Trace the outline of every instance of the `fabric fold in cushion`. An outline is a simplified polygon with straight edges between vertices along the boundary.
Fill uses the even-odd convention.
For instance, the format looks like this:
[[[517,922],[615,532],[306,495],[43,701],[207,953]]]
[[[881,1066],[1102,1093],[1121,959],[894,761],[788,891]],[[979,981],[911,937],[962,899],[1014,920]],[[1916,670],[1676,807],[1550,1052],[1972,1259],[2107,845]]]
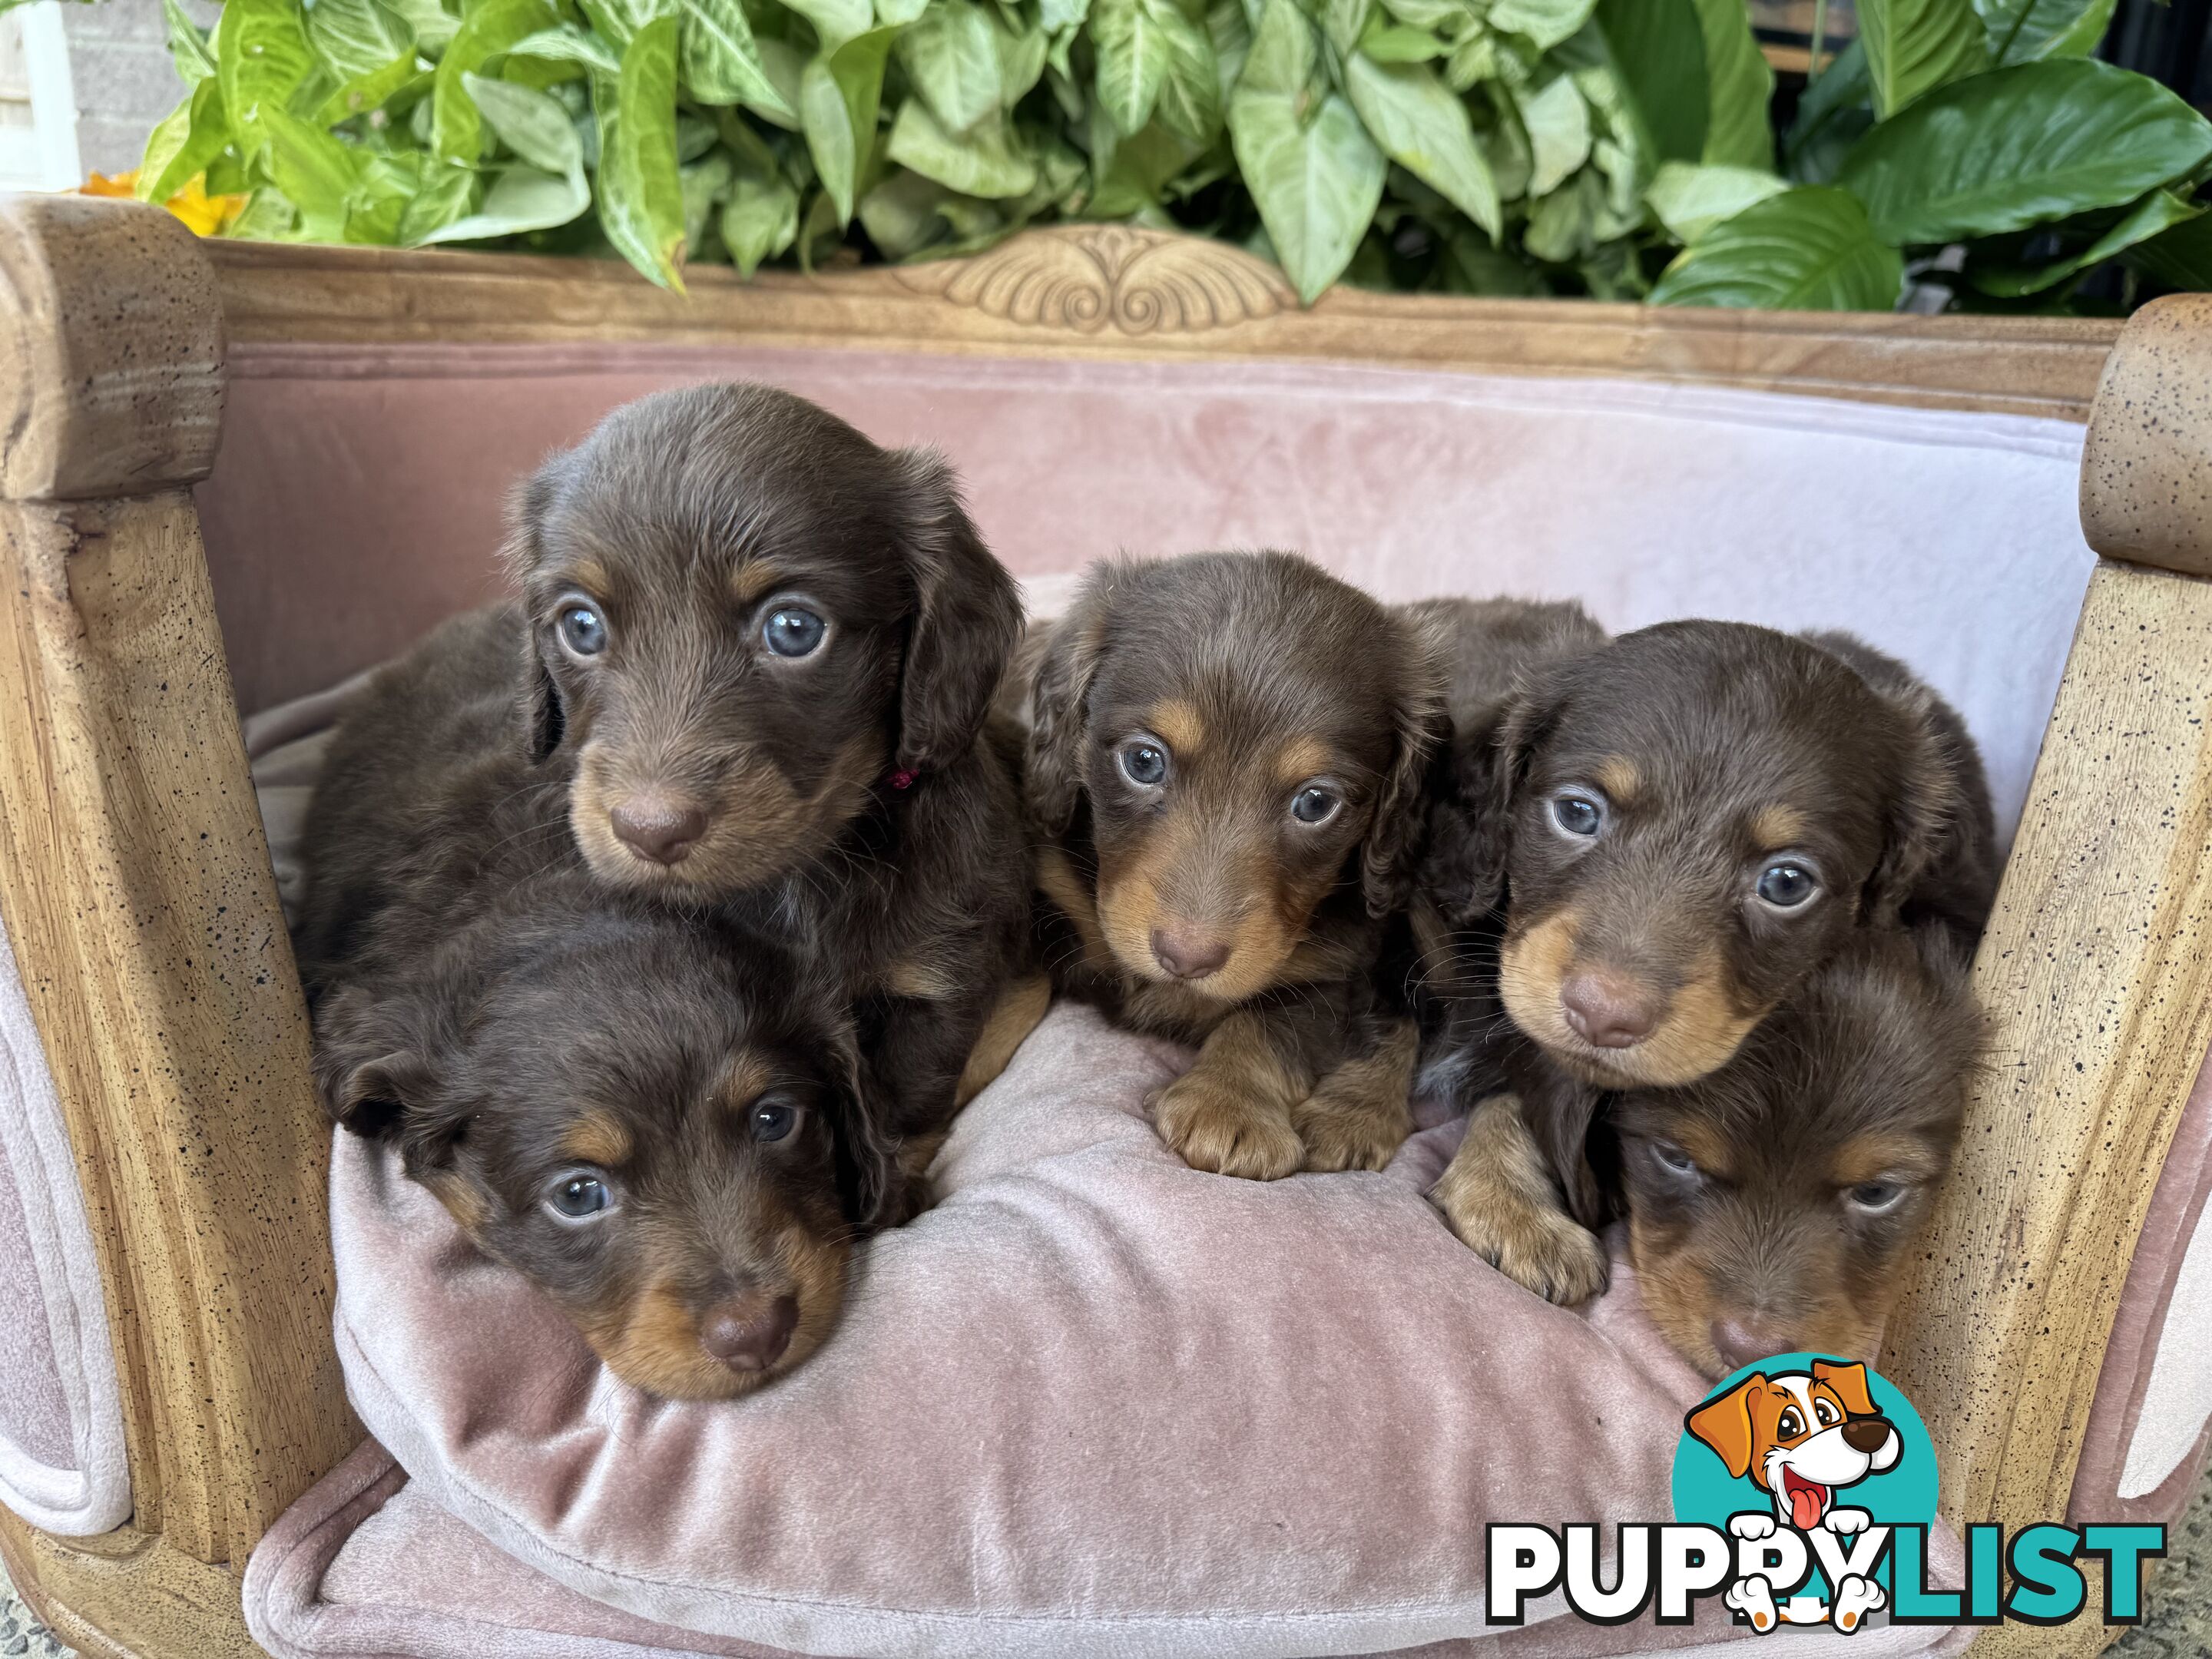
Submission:
[[[1587,1313],[1556,1310],[1508,1282],[1454,1240],[1423,1197],[1459,1133],[1456,1121],[1419,1133],[1389,1170],[1254,1184],[1189,1170],[1158,1142],[1142,1106],[1184,1056],[1062,1006],[959,1122],[939,1165],[943,1201],[915,1222],[872,1241],[839,1334],[799,1371],[745,1401],[656,1402],[612,1380],[549,1303],[474,1253],[438,1204],[374,1149],[342,1134],[332,1180],[340,1349],[356,1409],[412,1479],[409,1488],[559,1584],[657,1624],[811,1656],[1247,1656],[1364,1654],[1482,1635],[1483,1530],[1489,1521],[1669,1520],[1671,1468],[1684,1411],[1703,1389],[1640,1316],[1627,1270]],[[1681,1633],[1559,1623],[1553,1634],[1576,1653],[1673,1644]]]

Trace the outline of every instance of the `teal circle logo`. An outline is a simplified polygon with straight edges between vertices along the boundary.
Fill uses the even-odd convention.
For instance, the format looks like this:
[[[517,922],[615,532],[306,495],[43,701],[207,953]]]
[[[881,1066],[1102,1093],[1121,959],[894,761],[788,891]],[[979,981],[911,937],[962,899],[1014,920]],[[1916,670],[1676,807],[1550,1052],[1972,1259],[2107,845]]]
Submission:
[[[1809,1352],[1774,1356],[1729,1375],[1686,1414],[1673,1471],[1673,1504],[1678,1521],[1717,1527],[1773,1565],[1771,1581],[1740,1582],[1729,1591],[1729,1604],[1762,1631],[1781,1623],[1830,1623],[1852,1630],[1890,1601],[1893,1553],[1884,1541],[1878,1564],[1864,1559],[1884,1529],[1929,1525],[1937,1510],[1937,1470],[1932,1443],[1919,1414],[1895,1385],[1864,1364]],[[1825,1571],[1821,1564],[1848,1560],[1866,1571]]]

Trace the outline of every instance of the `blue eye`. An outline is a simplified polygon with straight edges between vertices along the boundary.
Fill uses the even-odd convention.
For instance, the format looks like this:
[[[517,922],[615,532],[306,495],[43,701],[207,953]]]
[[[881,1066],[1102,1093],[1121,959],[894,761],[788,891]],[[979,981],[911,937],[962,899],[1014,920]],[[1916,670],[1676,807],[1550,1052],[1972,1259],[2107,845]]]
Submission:
[[[607,641],[607,630],[603,618],[595,606],[574,602],[562,610],[557,619],[557,627],[562,643],[577,656],[587,657],[598,654],[605,649]]]
[[[1558,797],[1552,802],[1552,817],[1559,828],[1570,836],[1585,837],[1595,836],[1603,823],[1603,811],[1595,800],[1580,793],[1568,793]]]
[[[1798,908],[1807,902],[1818,890],[1818,879],[1805,867],[1798,863],[1784,861],[1767,866],[1761,873],[1756,889],[1758,897],[1771,906],[1784,909]]]
[[[566,1221],[585,1221],[611,1209],[614,1197],[604,1182],[597,1176],[586,1172],[574,1172],[555,1178],[544,1200],[557,1218]]]
[[[1341,798],[1333,791],[1317,785],[1309,785],[1299,791],[1291,802],[1291,814],[1297,822],[1309,826],[1316,826],[1327,823],[1335,816],[1341,805]]]
[[[749,1117],[749,1127],[751,1137],[756,1142],[772,1143],[787,1138],[796,1126],[798,1116],[797,1109],[787,1103],[764,1100],[755,1104]]]
[[[1164,781],[1168,771],[1168,757],[1164,746],[1147,739],[1139,739],[1124,746],[1117,757],[1120,769],[1131,783],[1139,787],[1156,787]]]
[[[1695,1176],[1699,1173],[1697,1164],[1686,1151],[1671,1142],[1654,1141],[1650,1146],[1652,1157],[1665,1170],[1677,1176]]]
[[[810,655],[821,646],[828,627],[823,619],[811,611],[795,605],[781,605],[768,615],[763,630],[764,641],[772,652],[785,658],[801,658]]]

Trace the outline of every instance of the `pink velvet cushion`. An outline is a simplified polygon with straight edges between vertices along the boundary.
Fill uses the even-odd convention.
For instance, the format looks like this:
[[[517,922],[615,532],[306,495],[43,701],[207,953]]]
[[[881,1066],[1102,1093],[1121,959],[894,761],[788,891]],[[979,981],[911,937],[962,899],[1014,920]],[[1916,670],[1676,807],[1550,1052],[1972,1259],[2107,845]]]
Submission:
[[[1160,1144],[1141,1106],[1184,1056],[1061,1006],[960,1121],[939,1166],[945,1198],[931,1213],[871,1243],[841,1331],[816,1359],[753,1399],[720,1405],[656,1402],[612,1380],[549,1303],[475,1255],[435,1201],[360,1141],[340,1135],[333,1182],[340,1348],[357,1410],[427,1498],[558,1583],[655,1623],[815,1655],[1281,1655],[1364,1653],[1481,1633],[1482,1539],[1491,1520],[1671,1519],[1668,1477],[1684,1409],[1702,1389],[1642,1319],[1627,1273],[1588,1315],[1555,1310],[1510,1283],[1454,1241],[1420,1194],[1449,1155],[1456,1123],[1419,1133],[1389,1170],[1254,1184],[1189,1170]],[[1631,1633],[1581,1632],[1618,1649]]]

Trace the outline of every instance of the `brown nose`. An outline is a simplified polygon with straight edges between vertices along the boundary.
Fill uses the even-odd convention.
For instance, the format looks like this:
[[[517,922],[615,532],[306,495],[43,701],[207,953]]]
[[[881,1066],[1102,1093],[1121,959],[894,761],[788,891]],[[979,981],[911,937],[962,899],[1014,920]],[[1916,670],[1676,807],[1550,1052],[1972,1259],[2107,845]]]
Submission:
[[[1231,952],[1227,941],[1199,938],[1188,933],[1155,927],[1149,939],[1155,958],[1165,971],[1180,979],[1195,979],[1209,975],[1224,965]]]
[[[1878,1416],[1853,1417],[1844,1425],[1843,1437],[1846,1443],[1856,1451],[1870,1455],[1879,1450],[1887,1441],[1893,1429],[1887,1419]]]
[[[1796,1345],[1789,1332],[1777,1322],[1737,1315],[1714,1320],[1709,1331],[1713,1346],[1727,1370],[1733,1371],[1779,1352],[1793,1352]]]
[[[798,1318],[798,1301],[788,1294],[771,1297],[766,1291],[756,1291],[728,1299],[709,1309],[700,1322],[700,1342],[704,1351],[734,1371],[754,1372],[768,1370],[785,1353]]]
[[[1658,1022],[1658,1002],[1646,990],[1624,977],[1604,972],[1585,972],[1568,979],[1561,985],[1559,998],[1568,1024],[1582,1039],[1599,1048],[1622,1048],[1632,1047],[1650,1036]]]
[[[660,796],[641,794],[611,808],[609,818],[617,836],[640,855],[664,865],[672,865],[685,858],[707,827],[707,815],[699,808]]]

